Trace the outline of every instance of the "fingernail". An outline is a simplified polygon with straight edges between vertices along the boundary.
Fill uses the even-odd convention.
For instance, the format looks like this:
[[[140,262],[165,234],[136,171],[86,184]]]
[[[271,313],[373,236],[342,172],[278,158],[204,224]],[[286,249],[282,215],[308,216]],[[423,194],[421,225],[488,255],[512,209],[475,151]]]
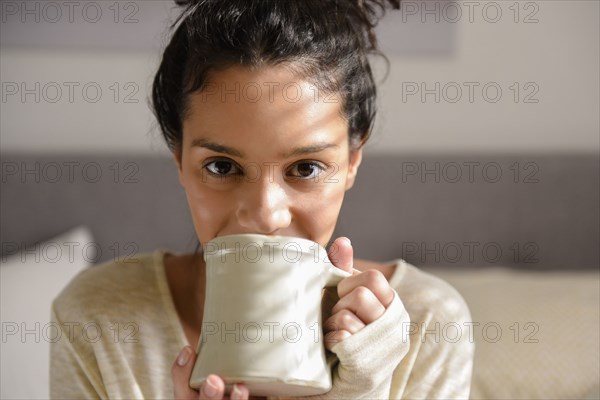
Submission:
[[[232,391],[230,395],[231,400],[241,400],[242,398],[242,392],[236,384],[234,384],[233,387]]]
[[[351,245],[351,240],[349,238],[345,237],[342,238],[349,244],[347,245]]]
[[[187,346],[183,348],[179,355],[177,359],[177,362],[179,366],[185,366],[189,360],[190,356],[190,352]]]
[[[206,383],[204,386],[204,392],[208,397],[212,397],[216,396],[218,392],[218,388],[216,383],[214,382],[214,378],[210,376],[206,378]]]

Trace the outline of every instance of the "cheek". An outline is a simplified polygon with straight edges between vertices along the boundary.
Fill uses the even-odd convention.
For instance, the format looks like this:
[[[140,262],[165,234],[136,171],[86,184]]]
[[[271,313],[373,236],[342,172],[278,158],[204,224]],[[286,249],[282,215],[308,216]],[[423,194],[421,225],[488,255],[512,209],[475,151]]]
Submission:
[[[331,238],[336,224],[345,194],[344,183],[328,183],[323,185],[322,190],[299,202],[303,210],[301,221],[303,228],[312,240],[326,247]]]
[[[185,187],[186,195],[195,230],[199,240],[203,244],[214,237],[228,219],[232,212],[231,197],[222,192],[207,189],[207,188],[197,184],[191,184],[187,181]]]

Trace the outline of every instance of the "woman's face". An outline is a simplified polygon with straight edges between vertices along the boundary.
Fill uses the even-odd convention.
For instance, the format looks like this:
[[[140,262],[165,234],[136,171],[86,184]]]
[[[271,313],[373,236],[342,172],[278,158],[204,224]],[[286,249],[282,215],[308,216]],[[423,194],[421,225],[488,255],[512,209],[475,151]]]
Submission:
[[[229,234],[252,233],[302,237],[326,246],[332,235],[345,193],[353,184],[362,155],[361,150],[349,151],[347,122],[341,115],[339,98],[319,93],[317,88],[307,82],[296,79],[291,71],[283,67],[271,67],[256,71],[249,71],[239,66],[213,74],[205,90],[189,97],[189,111],[183,123],[183,141],[180,156],[176,155],[180,181],[185,190],[198,239],[203,244],[216,237]]]

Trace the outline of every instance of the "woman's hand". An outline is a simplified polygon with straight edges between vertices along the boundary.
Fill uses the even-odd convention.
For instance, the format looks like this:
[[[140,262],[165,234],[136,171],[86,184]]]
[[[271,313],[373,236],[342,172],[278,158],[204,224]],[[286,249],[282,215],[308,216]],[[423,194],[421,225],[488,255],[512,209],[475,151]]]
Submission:
[[[369,270],[361,272],[353,268],[353,250],[349,239],[342,237],[336,239],[328,251],[328,255],[333,265],[354,275],[342,280],[337,287],[337,295],[340,299],[334,304],[336,297],[329,289],[325,293],[324,303],[332,306],[330,316],[328,312],[329,307],[325,305],[324,314],[326,318],[324,324],[326,348],[330,350],[336,343],[349,337],[380,317],[394,299],[394,291],[382,273],[376,270]]]
[[[196,352],[189,346],[185,346],[174,363],[171,372],[175,399],[204,399],[208,400],[219,399],[224,399],[225,389],[225,385],[222,379],[216,375],[209,375],[198,390],[193,389],[189,386],[189,382],[194,364],[196,359]],[[249,390],[242,384],[235,384],[229,398],[235,400],[249,399]]]
[[[324,395],[314,397],[316,399],[334,399],[345,398],[362,399],[389,398],[394,371],[408,352],[410,344],[404,332],[404,327],[410,323],[410,318],[398,295],[381,272],[372,269],[362,272],[353,269],[353,251],[349,239],[341,237],[335,240],[328,253],[329,258],[335,266],[353,274],[341,281],[336,288],[326,288],[323,299],[322,308],[325,336],[325,345],[339,360],[332,372],[332,389]]]

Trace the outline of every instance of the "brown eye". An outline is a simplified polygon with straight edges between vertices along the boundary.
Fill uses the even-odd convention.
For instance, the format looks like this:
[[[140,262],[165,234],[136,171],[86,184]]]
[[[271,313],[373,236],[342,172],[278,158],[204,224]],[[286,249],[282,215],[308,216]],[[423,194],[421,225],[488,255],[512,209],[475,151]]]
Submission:
[[[297,169],[300,176],[304,177],[308,177],[312,175],[315,171],[317,168],[313,165],[305,163],[298,165]]]
[[[225,160],[216,160],[206,164],[204,167],[211,174],[217,176],[225,176],[237,174],[239,173],[239,171],[233,162]]]
[[[292,177],[305,180],[312,179],[316,179],[326,168],[318,163],[314,162],[302,162],[297,164],[292,167],[290,172]]]

